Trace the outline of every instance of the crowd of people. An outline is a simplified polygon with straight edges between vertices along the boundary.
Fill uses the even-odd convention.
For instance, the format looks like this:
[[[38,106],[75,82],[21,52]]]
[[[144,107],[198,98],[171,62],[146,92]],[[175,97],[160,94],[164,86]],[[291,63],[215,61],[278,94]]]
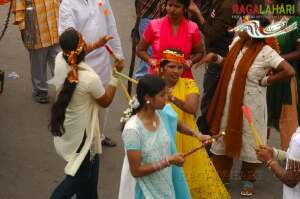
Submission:
[[[235,3],[254,3],[254,1],[214,0],[135,0],[139,41],[136,51],[140,61],[133,76],[138,80],[135,95],[130,103],[130,111],[127,115],[122,132],[125,154],[120,182],[119,199],[191,199],[231,199],[226,187],[231,183],[230,177],[234,159],[242,161],[240,174],[243,186],[240,194],[245,197],[255,195],[256,168],[263,162],[284,184],[283,199],[295,199],[300,197],[300,131],[298,127],[300,115],[298,99],[300,86],[299,82],[300,38],[300,16],[247,16],[233,17],[231,6]],[[54,137],[54,145],[57,152],[67,163],[64,170],[65,178],[52,193],[50,199],[67,199],[75,195],[79,199],[97,199],[98,195],[99,155],[102,151],[102,145],[115,146],[114,141],[104,135],[110,105],[113,100],[119,80],[113,71],[122,72],[124,65],[124,58],[117,26],[109,0],[12,0],[12,10],[14,14],[14,24],[19,26],[21,36],[30,58],[33,100],[44,105],[49,103],[48,84],[54,85],[57,93],[56,98],[52,105],[49,128]],[[297,24],[295,28],[280,32],[276,28],[272,29],[272,36],[257,36],[253,33],[262,32],[268,26],[285,21],[283,28]],[[277,149],[267,145],[271,127],[280,131],[281,149]],[[244,104],[250,109],[255,127],[261,142],[258,147],[253,131],[242,111]],[[193,71],[205,65],[205,70],[202,96]],[[49,82],[46,75],[48,65],[53,77]],[[278,162],[286,159],[286,167],[282,168]],[[274,0],[273,4],[290,3],[286,1]],[[250,21],[257,23],[253,30],[249,25]]]

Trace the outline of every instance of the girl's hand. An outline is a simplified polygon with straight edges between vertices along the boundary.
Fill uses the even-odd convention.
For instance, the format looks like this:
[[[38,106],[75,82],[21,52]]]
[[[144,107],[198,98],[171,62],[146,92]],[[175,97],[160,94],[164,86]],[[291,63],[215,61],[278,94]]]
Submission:
[[[206,135],[202,134],[199,132],[195,132],[194,134],[197,138],[198,139],[202,142],[206,142],[210,141],[211,137],[210,135]]]
[[[113,38],[111,35],[106,35],[100,38],[100,39],[96,41],[94,45],[95,45],[95,48],[99,48],[104,46],[107,42]]]
[[[115,67],[118,72],[121,72],[123,70],[124,66],[124,61],[125,60],[121,59],[119,60],[115,63]]]
[[[271,147],[267,146],[261,146],[257,149],[256,150],[257,159],[265,163],[269,161],[269,160],[274,158],[273,155],[273,149]]]
[[[178,153],[174,155],[170,157],[169,156],[169,160],[170,164],[178,166],[181,166],[179,167],[183,166],[185,160],[184,158],[184,154],[182,153]]]

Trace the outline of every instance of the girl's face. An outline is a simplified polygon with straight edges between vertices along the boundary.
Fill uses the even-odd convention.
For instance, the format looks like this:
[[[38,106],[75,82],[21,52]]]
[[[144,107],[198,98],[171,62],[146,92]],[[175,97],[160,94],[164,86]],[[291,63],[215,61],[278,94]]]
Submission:
[[[159,109],[159,110],[164,108],[164,105],[165,107],[167,97],[166,88],[165,88],[153,97],[150,97],[150,102],[152,103],[150,103],[153,107],[155,109]]]
[[[180,18],[184,16],[184,12],[185,10],[184,5],[180,3],[176,0],[168,0],[167,3],[166,9],[167,13],[167,15],[171,18],[175,19]]]
[[[168,84],[175,85],[177,82],[180,76],[182,75],[183,71],[184,68],[182,64],[175,62],[170,62],[167,64],[162,68],[161,69],[161,73],[164,78]]]

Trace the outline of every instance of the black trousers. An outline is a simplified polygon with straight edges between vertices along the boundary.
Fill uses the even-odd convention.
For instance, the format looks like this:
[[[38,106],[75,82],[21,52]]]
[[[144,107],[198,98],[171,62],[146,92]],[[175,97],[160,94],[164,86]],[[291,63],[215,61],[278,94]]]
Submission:
[[[201,111],[201,115],[197,120],[197,125],[200,131],[204,133],[205,134],[209,134],[209,127],[206,120],[206,116],[208,111],[209,106],[213,98],[220,76],[220,65],[215,63],[212,63],[208,65],[208,69],[204,75],[203,90],[204,91],[203,96],[200,107]]]
[[[72,199],[70,198],[75,194],[77,199],[96,199],[98,198],[97,191],[98,184],[99,166],[99,155],[95,155],[93,159],[91,161],[90,158],[90,153],[88,153],[82,163],[80,167],[75,176],[72,176],[66,175],[65,179],[58,185],[52,194],[50,198],[51,199]]]
[[[203,89],[204,92],[203,97],[201,101],[201,109],[202,115],[206,115],[208,110],[208,108],[211,102],[215,92],[220,76],[220,72],[221,66],[218,64],[214,63],[210,63],[206,72],[204,75]]]

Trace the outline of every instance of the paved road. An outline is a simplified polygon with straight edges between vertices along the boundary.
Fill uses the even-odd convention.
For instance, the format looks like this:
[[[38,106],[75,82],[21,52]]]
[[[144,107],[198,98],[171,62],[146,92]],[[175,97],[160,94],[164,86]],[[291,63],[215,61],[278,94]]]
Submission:
[[[5,89],[4,94],[0,95],[0,192],[0,199],[47,199],[56,185],[58,184],[63,177],[63,171],[64,163],[62,159],[57,156],[54,149],[51,136],[47,128],[50,106],[38,104],[32,101],[31,92],[30,68],[27,52],[22,45],[17,27],[10,25],[7,33],[2,41],[0,41],[0,68],[6,70]],[[124,99],[119,92],[116,98],[112,105],[109,120],[105,133],[117,141],[118,146],[114,148],[104,148],[104,153],[101,157],[100,180],[99,190],[101,199],[116,199],[117,197],[123,152],[119,127],[119,121],[120,115],[126,106]],[[127,0],[110,0],[115,14],[128,66],[131,49],[129,37],[130,31],[135,19],[133,1]],[[256,188],[256,196],[251,198],[264,199],[280,199],[282,194],[280,183],[264,168],[258,170],[258,180]],[[241,185],[238,179],[238,173],[235,169],[233,173],[233,182],[230,188],[233,199],[239,199],[239,192]],[[0,27],[1,29],[6,14],[7,6],[0,7]],[[15,80],[7,78],[7,74],[14,72],[19,74],[19,78]],[[272,142],[278,144],[278,136],[273,136]],[[197,71],[199,81],[199,85],[203,71]],[[53,101],[54,92],[51,87],[50,92]]]

